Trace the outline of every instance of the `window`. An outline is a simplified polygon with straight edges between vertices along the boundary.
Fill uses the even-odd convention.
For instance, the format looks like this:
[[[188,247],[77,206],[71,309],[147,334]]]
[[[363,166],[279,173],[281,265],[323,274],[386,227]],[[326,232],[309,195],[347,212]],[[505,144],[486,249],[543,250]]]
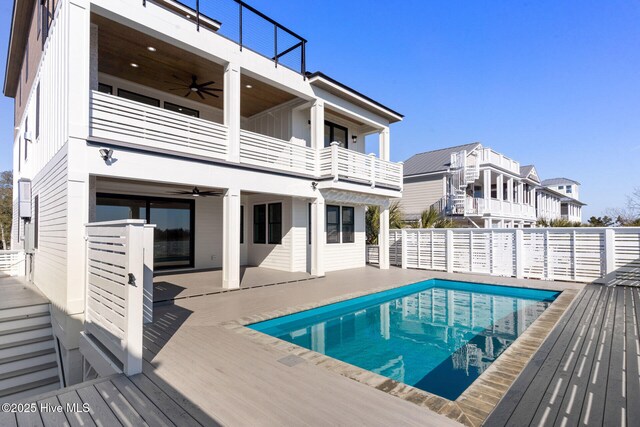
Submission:
[[[566,188],[566,193],[572,193],[572,187],[571,185],[567,185]]]
[[[243,244],[244,242],[244,207],[242,204],[240,207],[240,243]]]
[[[254,205],[253,220],[253,244],[266,244],[266,205],[262,204],[263,205]]]
[[[308,203],[308,244],[311,244],[312,242],[312,203]]]
[[[354,226],[355,222],[354,217],[354,207],[342,207],[342,243],[354,243],[355,239],[355,232]]]
[[[560,190],[563,190],[564,188],[564,186],[558,186],[559,191]]]
[[[110,85],[109,85],[102,83],[98,83],[98,91],[102,93],[111,94],[109,95],[113,94],[113,87]]]
[[[473,188],[473,197],[476,198],[482,198],[483,196],[483,190],[482,186],[476,185]]]
[[[118,89],[118,96],[127,99],[145,104],[156,107],[160,107],[160,101],[157,99],[129,91],[122,89]]]
[[[38,140],[40,132],[40,84],[39,82],[36,91],[36,109],[35,116],[36,114],[35,121],[35,139]]]
[[[34,209],[33,218],[34,222],[33,233],[34,231],[33,241],[34,249],[38,249],[39,223],[39,195],[34,196]]]
[[[160,269],[164,268],[187,267],[193,267],[194,243],[195,205],[194,200],[180,199],[169,199],[138,196],[128,196],[108,194],[98,194],[96,204],[96,221],[104,221],[128,219],[145,219],[148,223],[155,224],[154,235],[154,268]]]
[[[38,21],[39,28],[38,26],[38,31],[42,38],[41,41],[41,47],[44,48],[45,43],[48,36],[49,22],[49,0],[39,0],[40,6],[39,4],[38,11],[39,15],[38,17],[39,23]]]
[[[333,243],[340,243],[340,207],[338,206],[327,205],[326,210],[326,240],[328,244]]]
[[[331,142],[335,141],[339,143],[342,148],[348,148],[348,128],[335,124],[331,122],[325,121],[324,130],[324,146],[329,148]]]
[[[269,244],[281,244],[282,240],[282,203],[273,203],[268,205],[268,238]]]
[[[491,187],[491,198],[493,199],[497,199],[497,186],[496,184],[492,184]]]
[[[189,116],[198,118],[199,116],[199,111],[168,102],[164,102],[164,109],[176,112],[187,115]]]

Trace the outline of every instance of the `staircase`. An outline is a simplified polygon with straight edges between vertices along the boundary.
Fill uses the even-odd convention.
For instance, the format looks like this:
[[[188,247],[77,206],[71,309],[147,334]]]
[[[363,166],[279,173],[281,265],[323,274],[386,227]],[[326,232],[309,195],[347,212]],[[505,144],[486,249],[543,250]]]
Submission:
[[[465,150],[451,154],[451,174],[449,198],[450,198],[448,213],[455,215],[464,215],[465,211],[466,191],[467,186],[477,180],[480,176],[479,165],[479,161],[475,153],[469,153]]]
[[[51,318],[48,303],[0,309],[0,402],[13,401],[61,388],[55,342],[52,331]]]

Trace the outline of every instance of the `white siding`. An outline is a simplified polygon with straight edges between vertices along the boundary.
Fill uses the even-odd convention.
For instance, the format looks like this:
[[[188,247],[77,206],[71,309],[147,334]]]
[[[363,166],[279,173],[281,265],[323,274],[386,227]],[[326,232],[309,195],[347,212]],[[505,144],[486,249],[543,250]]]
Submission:
[[[38,221],[39,235],[39,240],[34,259],[34,282],[38,287],[52,302],[60,307],[66,307],[67,279],[67,185],[67,155],[65,146],[45,167],[33,180],[32,199],[39,198],[39,217]]]
[[[365,228],[365,206],[355,206],[355,243],[325,244],[325,269],[327,272],[345,269],[363,267],[365,266],[365,247],[366,243]],[[328,206],[333,203],[327,202]]]
[[[445,196],[443,179],[443,175],[434,175],[436,176],[423,178],[412,182],[405,179],[402,196],[400,203],[402,210],[405,215],[412,216],[420,215],[422,211],[429,208],[433,204]]]
[[[259,113],[246,119],[243,124],[243,129],[269,136],[283,140],[289,141],[292,135],[292,106],[300,101],[296,100],[293,102],[290,101]]]
[[[223,205],[222,197],[201,197],[196,199],[195,212],[195,244],[194,267],[198,269],[205,268],[218,268],[222,266],[222,261]]]
[[[291,198],[272,195],[252,195],[247,198],[248,203],[244,206],[247,211],[248,227],[246,231],[245,238],[249,239],[248,250],[248,264],[250,265],[276,269],[286,271],[292,271],[292,264],[291,259],[293,248],[292,207],[292,202]],[[253,205],[260,204],[277,203],[282,202],[282,243],[278,245],[272,244],[253,244]]]

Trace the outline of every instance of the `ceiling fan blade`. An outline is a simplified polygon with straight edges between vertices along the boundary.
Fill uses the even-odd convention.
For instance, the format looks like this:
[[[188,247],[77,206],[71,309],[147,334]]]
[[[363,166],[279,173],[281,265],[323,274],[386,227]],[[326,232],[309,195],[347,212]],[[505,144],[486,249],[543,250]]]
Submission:
[[[218,98],[220,97],[214,93],[210,92],[207,90],[202,90],[197,93],[200,93],[201,92],[213,97]]]
[[[179,90],[183,90],[187,87],[180,87],[178,88],[170,88],[167,90],[175,91]]]
[[[183,96],[185,97],[189,97],[189,95],[190,95],[192,91],[190,90]]]
[[[215,81],[209,81],[204,83],[198,84],[196,85],[199,87],[201,87],[210,85],[215,84]]]
[[[197,91],[196,93],[200,98],[204,100],[205,98],[201,91]]]
[[[199,88],[204,91],[204,90],[209,91],[215,91],[222,92],[223,90],[224,89],[212,88]]]

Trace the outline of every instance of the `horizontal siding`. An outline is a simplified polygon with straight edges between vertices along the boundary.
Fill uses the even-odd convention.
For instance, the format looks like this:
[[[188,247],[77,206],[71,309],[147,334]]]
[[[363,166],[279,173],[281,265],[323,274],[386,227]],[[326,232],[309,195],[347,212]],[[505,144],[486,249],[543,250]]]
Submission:
[[[218,268],[222,266],[223,236],[223,197],[201,197],[196,199],[195,216],[195,268]]]
[[[433,177],[424,178],[424,180],[413,182],[408,182],[405,180],[401,199],[399,199],[403,213],[408,216],[416,216],[436,202],[444,196],[443,185],[443,178],[440,174]]]
[[[248,196],[245,207],[248,211],[247,219],[248,219],[245,238],[249,239],[248,250],[248,261],[249,265],[269,268],[286,271],[292,271],[292,265],[291,258],[293,241],[292,220],[292,202],[290,198],[265,195]],[[282,244],[278,245],[270,244],[253,244],[253,206],[256,204],[282,202]]]
[[[325,244],[325,270],[327,272],[346,269],[364,267],[365,265],[366,238],[365,233],[365,210],[364,206],[355,206],[355,243],[333,244]]]
[[[67,158],[66,147],[59,152],[33,180],[32,196],[34,201],[38,195],[39,203],[39,243],[34,258],[34,282],[44,294],[56,304],[63,307],[66,305],[67,267]],[[36,211],[32,207],[32,212]]]
[[[292,220],[292,271],[307,271],[308,230],[308,204],[306,201],[298,199],[293,199]]]

